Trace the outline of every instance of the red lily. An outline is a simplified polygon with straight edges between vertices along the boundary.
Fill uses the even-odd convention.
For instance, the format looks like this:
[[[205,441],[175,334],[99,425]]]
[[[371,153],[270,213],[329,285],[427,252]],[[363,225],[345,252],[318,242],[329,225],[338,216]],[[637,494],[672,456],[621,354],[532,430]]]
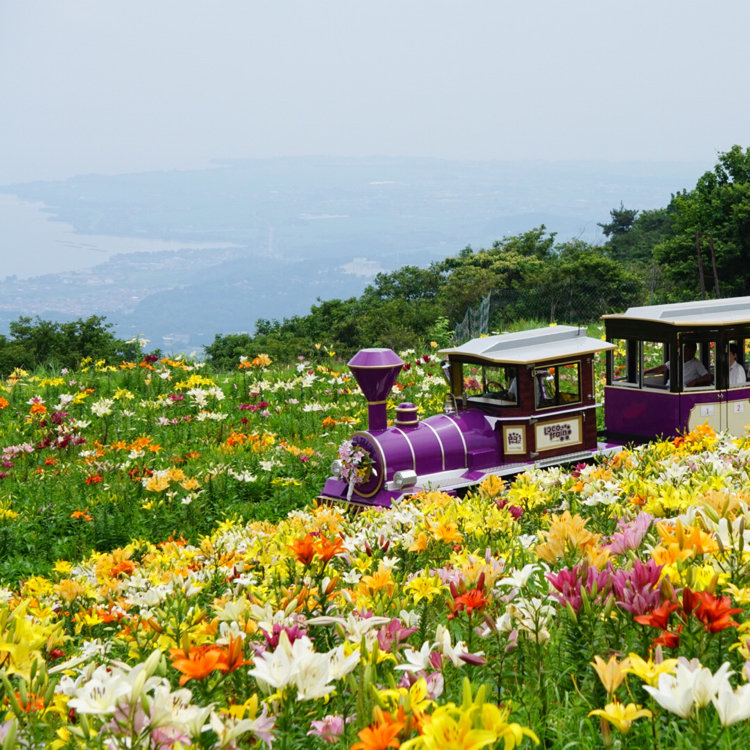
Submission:
[[[700,603],[700,592],[693,591],[688,587],[684,587],[682,595],[682,609],[686,617],[690,615],[697,608]]]
[[[731,619],[731,615],[742,613],[743,609],[731,607],[732,603],[730,596],[718,597],[706,591],[696,593],[700,603],[694,613],[696,618],[701,621],[708,632],[715,633],[720,631],[729,627],[735,627],[739,624]]]
[[[668,622],[670,614],[680,607],[676,604],[668,600],[663,602],[660,606],[655,608],[648,614],[635,616],[634,619],[638,623],[658,628],[665,631],[668,629]]]
[[[679,625],[676,630],[676,632],[664,631],[663,630],[662,635],[652,641],[653,646],[660,645],[667,648],[677,648],[680,644],[680,633],[682,630],[683,626]]]

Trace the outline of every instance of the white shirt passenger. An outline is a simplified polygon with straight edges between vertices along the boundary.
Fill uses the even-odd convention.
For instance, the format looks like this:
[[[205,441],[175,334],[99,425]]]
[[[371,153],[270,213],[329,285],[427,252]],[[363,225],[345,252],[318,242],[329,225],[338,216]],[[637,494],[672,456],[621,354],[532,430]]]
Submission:
[[[740,363],[735,360],[730,366],[729,371],[729,383],[730,387],[746,384],[747,380],[744,368]]]
[[[700,360],[694,357],[683,362],[683,385],[688,388],[687,384],[695,380],[708,374],[708,371]],[[665,364],[668,373],[670,364],[668,360]],[[669,380],[667,379],[666,385],[669,386]]]
[[[683,362],[683,384],[686,385],[694,380],[704,376],[708,374],[708,371],[701,361],[696,358],[691,359]]]

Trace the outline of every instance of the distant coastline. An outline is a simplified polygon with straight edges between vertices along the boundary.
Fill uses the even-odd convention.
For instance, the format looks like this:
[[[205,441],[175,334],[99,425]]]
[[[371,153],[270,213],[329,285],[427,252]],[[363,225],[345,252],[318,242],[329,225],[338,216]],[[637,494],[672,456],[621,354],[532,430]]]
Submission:
[[[209,169],[115,175],[85,175],[62,180],[0,186],[0,249],[5,260],[0,281],[0,332],[20,314],[58,319],[105,313],[121,335],[145,335],[157,343],[177,340],[196,347],[210,342],[214,334],[254,329],[255,321],[304,314],[320,299],[357,297],[376,273],[410,265],[422,266],[457,253],[468,245],[478,248],[544,224],[560,240],[577,238],[596,245],[602,238],[598,224],[609,219],[609,210],[621,204],[640,210],[666,206],[672,194],[691,185],[708,166],[693,163],[599,162],[478,162],[429,159],[301,157],[297,158],[225,160]]]

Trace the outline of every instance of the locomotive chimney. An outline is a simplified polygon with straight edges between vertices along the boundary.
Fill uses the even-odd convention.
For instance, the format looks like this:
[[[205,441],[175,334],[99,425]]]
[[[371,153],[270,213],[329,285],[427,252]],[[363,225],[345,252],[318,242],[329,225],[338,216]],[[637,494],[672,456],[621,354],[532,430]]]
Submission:
[[[396,380],[404,363],[391,349],[361,349],[348,363],[349,368],[368,402],[368,426],[370,430],[382,430],[387,428],[386,399]]]

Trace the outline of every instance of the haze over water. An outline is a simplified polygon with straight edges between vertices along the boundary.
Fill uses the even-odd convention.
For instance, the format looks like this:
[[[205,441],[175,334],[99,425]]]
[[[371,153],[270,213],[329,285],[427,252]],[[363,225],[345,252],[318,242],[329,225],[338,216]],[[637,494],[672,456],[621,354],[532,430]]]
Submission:
[[[233,247],[231,243],[214,242],[210,243],[78,234],[69,223],[53,219],[44,209],[44,203],[23,201],[12,195],[0,194],[0,259],[0,280],[12,276],[24,278],[82,270],[101,264],[118,253],[153,252],[186,249],[203,249],[225,247]]]

